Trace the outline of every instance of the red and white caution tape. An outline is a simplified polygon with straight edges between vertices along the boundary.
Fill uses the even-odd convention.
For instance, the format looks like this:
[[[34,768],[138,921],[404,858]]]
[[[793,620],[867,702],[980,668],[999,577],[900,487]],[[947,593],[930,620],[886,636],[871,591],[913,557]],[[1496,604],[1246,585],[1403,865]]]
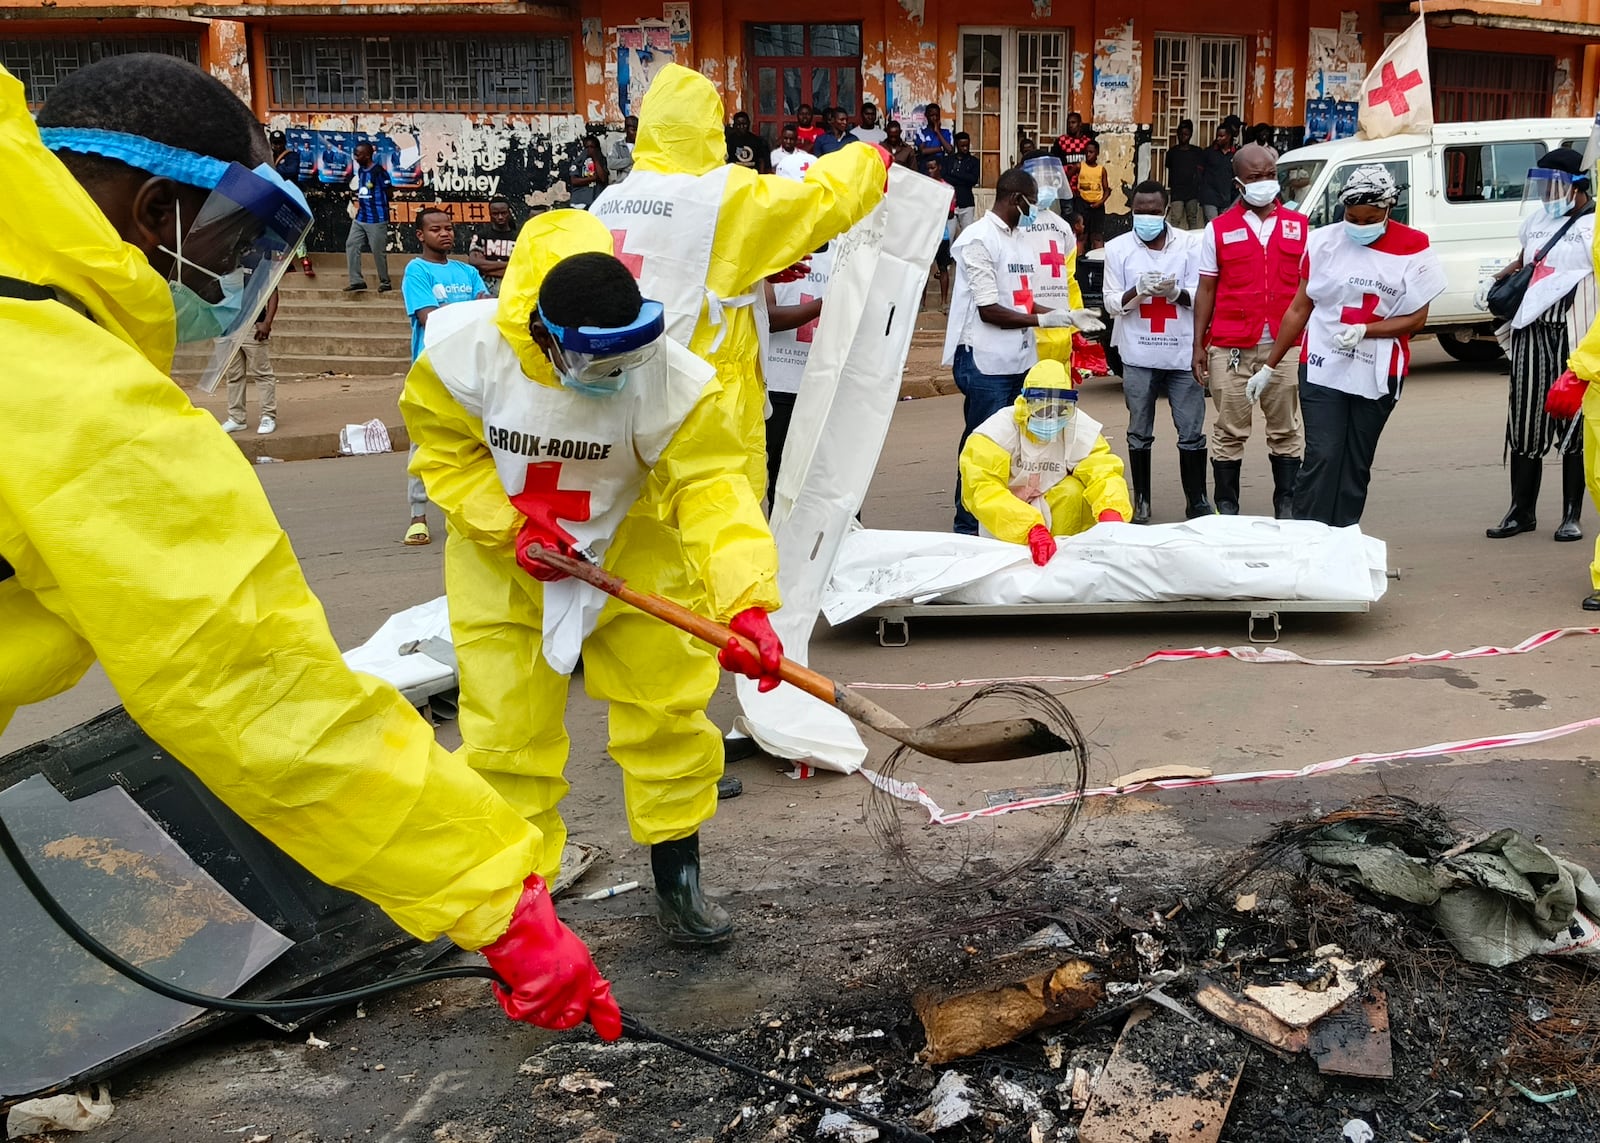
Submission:
[[[1309,658],[1284,649],[1269,646],[1201,647],[1157,651],[1128,666],[1099,673],[1069,676],[1028,676],[950,680],[941,682],[895,683],[857,682],[849,684],[853,689],[873,690],[926,691],[979,687],[1003,682],[1022,682],[1042,685],[1101,682],[1158,663],[1226,659],[1253,664],[1288,664],[1325,667],[1378,667],[1466,660],[1530,653],[1565,637],[1579,635],[1600,635],[1600,627],[1566,627],[1540,632],[1510,647],[1481,646],[1462,651],[1438,651],[1430,653],[1409,653],[1389,658],[1369,660]]]
[[[1198,778],[1179,778],[1152,780],[1124,786],[1109,786],[1036,797],[954,813],[945,812],[918,784],[891,778],[866,768],[859,772],[881,790],[904,801],[920,804],[928,813],[932,824],[955,825],[981,818],[994,817],[1021,810],[1039,809],[1071,802],[1082,798],[1113,797],[1154,790],[1174,790],[1313,777],[1364,763],[1391,762],[1521,747],[1600,727],[1600,716],[1545,729],[1428,745],[1390,752],[1357,754],[1315,763],[1296,770],[1270,770],[1234,773]],[[1546,632],[1545,636],[1576,633],[1600,634],[1593,628]],[[1454,657],[1476,657],[1475,651]],[[1522,653],[1495,650],[1491,653]],[[1395,662],[1423,660],[1389,660]]]

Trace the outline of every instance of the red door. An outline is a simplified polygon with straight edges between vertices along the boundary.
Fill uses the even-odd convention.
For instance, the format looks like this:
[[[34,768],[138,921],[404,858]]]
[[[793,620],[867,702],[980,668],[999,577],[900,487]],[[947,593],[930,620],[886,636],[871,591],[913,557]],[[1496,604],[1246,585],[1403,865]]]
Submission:
[[[860,25],[856,24],[747,24],[751,86],[744,105],[751,113],[753,129],[775,147],[783,124],[793,121],[801,104],[810,104],[819,115],[828,106],[841,106],[855,123],[859,114],[861,75]]]

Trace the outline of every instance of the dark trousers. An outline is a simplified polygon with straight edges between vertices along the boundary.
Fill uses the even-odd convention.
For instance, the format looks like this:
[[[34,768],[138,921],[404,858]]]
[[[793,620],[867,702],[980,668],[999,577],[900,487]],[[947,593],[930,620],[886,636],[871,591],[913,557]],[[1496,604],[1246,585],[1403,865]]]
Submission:
[[[970,347],[960,345],[955,352],[952,365],[955,384],[964,396],[964,427],[958,446],[958,457],[972,431],[997,412],[1012,405],[1020,395],[1026,373],[1007,375],[990,375],[980,372],[975,365]],[[953,530],[959,534],[978,535],[978,521],[963,505],[961,484],[958,471],[955,492],[955,517]]]
[[[1353,395],[1305,381],[1303,367],[1299,393],[1305,429],[1305,457],[1294,492],[1293,511],[1295,519],[1319,521],[1339,528],[1359,523],[1363,512],[1380,435],[1396,403],[1392,396],[1375,399]]]
[[[773,391],[769,388],[767,396],[772,412],[765,422],[768,505],[775,503],[776,489],[783,452],[798,394]]]

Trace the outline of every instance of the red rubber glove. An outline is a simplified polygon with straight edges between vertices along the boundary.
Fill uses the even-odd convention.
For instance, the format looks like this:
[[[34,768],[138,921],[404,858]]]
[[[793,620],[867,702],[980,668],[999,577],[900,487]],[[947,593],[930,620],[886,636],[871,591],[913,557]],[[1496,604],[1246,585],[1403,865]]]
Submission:
[[[1125,518],[1119,511],[1108,509],[1099,513],[1097,519],[1100,522],[1126,522]]]
[[[1547,413],[1557,419],[1568,420],[1579,414],[1588,386],[1588,382],[1581,380],[1569,369],[1561,374],[1553,383],[1547,395],[1545,406]]]
[[[807,277],[812,269],[809,257],[800,260],[784,270],[768,276],[767,280],[775,284],[783,284],[801,280]]]
[[[566,574],[528,555],[530,547],[538,546],[549,548],[562,555],[576,556],[577,539],[559,524],[558,518],[579,521],[588,521],[590,513],[588,492],[562,491],[558,486],[561,466],[559,462],[529,463],[526,473],[524,490],[509,498],[512,505],[527,518],[515,541],[515,559],[521,568],[541,582],[553,582],[566,578]]]
[[[777,687],[781,680],[779,672],[783,651],[781,641],[771,626],[767,613],[759,607],[747,609],[735,616],[729,624],[730,630],[736,635],[744,636],[756,645],[757,654],[752,654],[738,638],[731,639],[717,657],[723,669],[757,680],[759,692],[765,693]]]
[[[495,997],[509,1018],[553,1030],[567,1030],[589,1020],[602,1040],[616,1041],[622,1032],[620,1008],[611,995],[610,984],[600,975],[585,944],[557,918],[545,881],[536,874],[528,877],[506,933],[480,951],[497,974],[512,987],[510,993],[496,984]]]
[[[1030,529],[1026,541],[1033,561],[1037,566],[1044,567],[1057,552],[1056,541],[1044,524],[1039,524]]]

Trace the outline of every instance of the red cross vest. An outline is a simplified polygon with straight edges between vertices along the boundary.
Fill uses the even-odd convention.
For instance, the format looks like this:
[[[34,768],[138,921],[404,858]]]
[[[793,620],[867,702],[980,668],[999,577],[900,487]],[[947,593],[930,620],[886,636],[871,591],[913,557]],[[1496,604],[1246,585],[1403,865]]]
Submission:
[[[575,548],[587,548],[602,564],[616,530],[637,499],[644,480],[716,374],[709,364],[666,337],[654,357],[631,372],[622,392],[601,398],[534,381],[525,375],[515,351],[495,328],[496,301],[479,301],[441,309],[428,321],[426,355],[436,374],[463,409],[480,418],[500,481],[509,497],[533,488],[555,505],[555,519],[573,538]],[[543,584],[543,656],[558,673],[570,672],[608,597],[577,580]],[[507,575],[523,575],[512,565]]]
[[[798,393],[809,356],[817,322],[813,321],[794,330],[772,331],[763,342],[764,353],[763,372],[769,392]],[[824,297],[831,275],[834,248],[830,246],[810,257],[810,271],[806,278],[792,282],[774,284],[773,291],[775,304],[779,306],[797,305]]]
[[[962,232],[951,248],[958,262],[946,335],[943,362],[950,365],[956,349],[963,344],[971,348],[974,366],[985,375],[1006,376],[1024,373],[1038,361],[1034,327],[1007,329],[982,321],[961,261],[961,252],[969,243],[981,243],[988,251],[995,269],[999,305],[1030,314],[1033,308],[1032,284],[1037,275],[1033,249],[1020,232],[1001,229],[992,210]]]
[[[1309,229],[1307,217],[1280,204],[1275,213],[1276,224],[1265,247],[1244,220],[1244,204],[1237,203],[1210,223],[1217,254],[1218,275],[1215,304],[1207,344],[1223,348],[1251,348],[1262,342],[1264,327],[1275,339],[1284,314],[1297,293]]]

